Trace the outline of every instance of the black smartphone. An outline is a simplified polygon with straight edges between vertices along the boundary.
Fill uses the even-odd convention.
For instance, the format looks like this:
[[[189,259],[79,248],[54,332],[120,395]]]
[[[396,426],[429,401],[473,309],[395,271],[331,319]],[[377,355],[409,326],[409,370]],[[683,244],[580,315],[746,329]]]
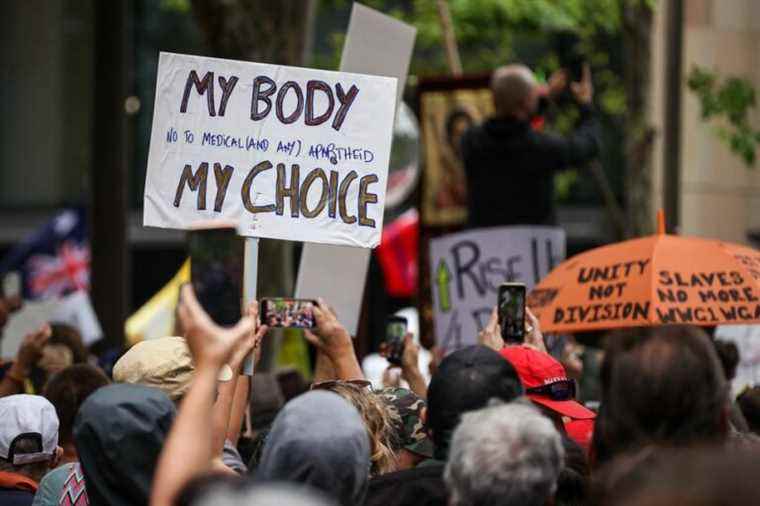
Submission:
[[[525,314],[526,286],[521,283],[504,283],[500,285],[498,293],[498,309],[499,323],[501,327],[502,337],[505,342],[514,343],[523,343],[525,336]]]
[[[385,340],[387,347],[387,359],[391,364],[400,366],[404,350],[404,336],[406,335],[408,327],[408,322],[407,318],[393,315],[388,317],[386,327],[386,335]]]
[[[237,235],[235,228],[212,228],[189,231],[188,236],[188,247],[191,260],[191,282],[197,298],[202,307],[217,324],[224,326],[233,326],[240,320],[242,309],[242,291],[244,256],[244,239]]]
[[[582,78],[582,71],[586,60],[581,48],[581,40],[577,33],[568,31],[562,31],[555,34],[553,38],[556,53],[561,67],[568,71],[568,82],[579,82]]]
[[[280,298],[265,298],[261,299],[260,316],[261,323],[270,327],[291,328],[314,328],[316,325],[313,309],[317,304],[316,301],[307,299]]]

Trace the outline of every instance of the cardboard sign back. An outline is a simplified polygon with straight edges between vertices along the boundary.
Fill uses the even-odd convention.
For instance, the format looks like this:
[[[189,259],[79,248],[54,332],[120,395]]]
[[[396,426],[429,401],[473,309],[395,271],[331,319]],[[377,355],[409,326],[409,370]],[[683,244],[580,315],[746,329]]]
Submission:
[[[307,243],[303,248],[296,286],[295,297],[300,298],[323,297],[334,306],[341,321],[352,335],[356,335],[369,262],[370,251],[355,248]],[[400,103],[406,79],[417,29],[360,4],[354,2],[341,63],[341,71],[347,71],[396,77],[398,81],[397,98]]]

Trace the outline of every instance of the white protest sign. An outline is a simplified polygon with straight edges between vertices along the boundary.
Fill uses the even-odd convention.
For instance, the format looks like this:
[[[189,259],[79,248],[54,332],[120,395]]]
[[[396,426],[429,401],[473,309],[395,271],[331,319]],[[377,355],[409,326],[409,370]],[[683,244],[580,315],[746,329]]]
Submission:
[[[58,305],[52,315],[51,321],[68,324],[78,329],[82,337],[83,345],[89,346],[98,341],[103,337],[103,333],[102,328],[92,305],[88,291],[78,290],[60,299]]]
[[[525,283],[528,291],[555,266],[565,258],[565,233],[560,227],[530,227],[514,226],[487,228],[447,235],[434,239],[430,242],[430,268],[433,299],[434,325],[437,344],[447,353],[477,343],[477,334],[485,326],[497,301],[498,288],[501,283],[508,281]]]
[[[341,321],[352,335],[356,336],[370,256],[370,251],[356,248],[306,243],[302,252],[295,293],[296,298],[309,298],[324,297],[336,310]],[[396,77],[398,81],[397,94],[400,102],[416,35],[415,28],[358,3],[354,3],[341,61],[341,70]]]
[[[52,316],[55,312],[61,300],[55,297],[39,300],[24,301],[24,305],[17,312],[10,314],[8,322],[1,332],[0,337],[0,357],[12,360],[16,355],[23,339],[26,335],[33,332],[44,324],[52,321]]]
[[[716,327],[715,335],[716,339],[732,342],[737,346],[739,353],[740,361],[736,369],[735,379],[731,382],[733,395],[738,395],[746,387],[760,384],[760,325],[720,325]]]
[[[144,225],[187,230],[193,223],[213,219],[230,219],[241,223],[241,231],[250,236],[373,248],[380,242],[396,95],[396,79],[166,53],[160,53],[153,121],[145,189]]]
[[[92,305],[88,292],[79,290],[62,297],[52,297],[41,300],[26,300],[20,310],[10,316],[8,323],[3,330],[0,341],[0,357],[9,358],[15,357],[23,339],[26,335],[35,331],[45,323],[61,323],[71,325],[79,331],[84,345],[89,346],[103,338],[103,332],[99,321]]]

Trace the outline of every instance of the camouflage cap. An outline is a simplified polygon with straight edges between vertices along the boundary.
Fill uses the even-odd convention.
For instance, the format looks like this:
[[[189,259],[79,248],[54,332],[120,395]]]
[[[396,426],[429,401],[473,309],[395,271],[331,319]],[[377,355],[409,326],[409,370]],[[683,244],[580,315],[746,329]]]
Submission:
[[[400,446],[414,453],[429,458],[433,457],[433,443],[426,433],[425,426],[422,416],[422,411],[426,406],[426,402],[408,389],[402,388],[386,388],[377,393],[388,403],[389,409],[392,413],[396,414],[395,419],[401,421],[395,427],[401,442]]]

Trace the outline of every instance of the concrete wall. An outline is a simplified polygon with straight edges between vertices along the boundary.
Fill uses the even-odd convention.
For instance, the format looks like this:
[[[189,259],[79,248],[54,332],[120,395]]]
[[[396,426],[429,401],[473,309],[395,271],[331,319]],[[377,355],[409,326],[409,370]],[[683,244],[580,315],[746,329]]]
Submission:
[[[85,194],[86,175],[91,160],[92,66],[92,1],[66,0],[49,2],[41,0],[12,0],[3,3],[3,13],[0,17],[0,31],[3,35],[3,42],[0,46],[0,97],[3,120],[0,124],[0,209],[23,209],[55,206],[68,202],[80,202]]]
[[[748,229],[760,227],[760,161],[750,170],[714,133],[716,123],[705,123],[700,116],[700,105],[694,95],[684,86],[682,101],[681,177],[681,234],[696,235],[746,243]],[[735,75],[750,79],[760,91],[760,0],[684,0],[683,81],[694,64],[710,67],[723,76]],[[656,17],[653,45],[653,78],[652,110],[655,127],[661,129],[664,100],[664,11],[668,2],[663,1]],[[661,134],[659,135],[655,153],[655,205],[662,205],[662,148]],[[754,114],[753,124],[760,128],[760,114]]]

